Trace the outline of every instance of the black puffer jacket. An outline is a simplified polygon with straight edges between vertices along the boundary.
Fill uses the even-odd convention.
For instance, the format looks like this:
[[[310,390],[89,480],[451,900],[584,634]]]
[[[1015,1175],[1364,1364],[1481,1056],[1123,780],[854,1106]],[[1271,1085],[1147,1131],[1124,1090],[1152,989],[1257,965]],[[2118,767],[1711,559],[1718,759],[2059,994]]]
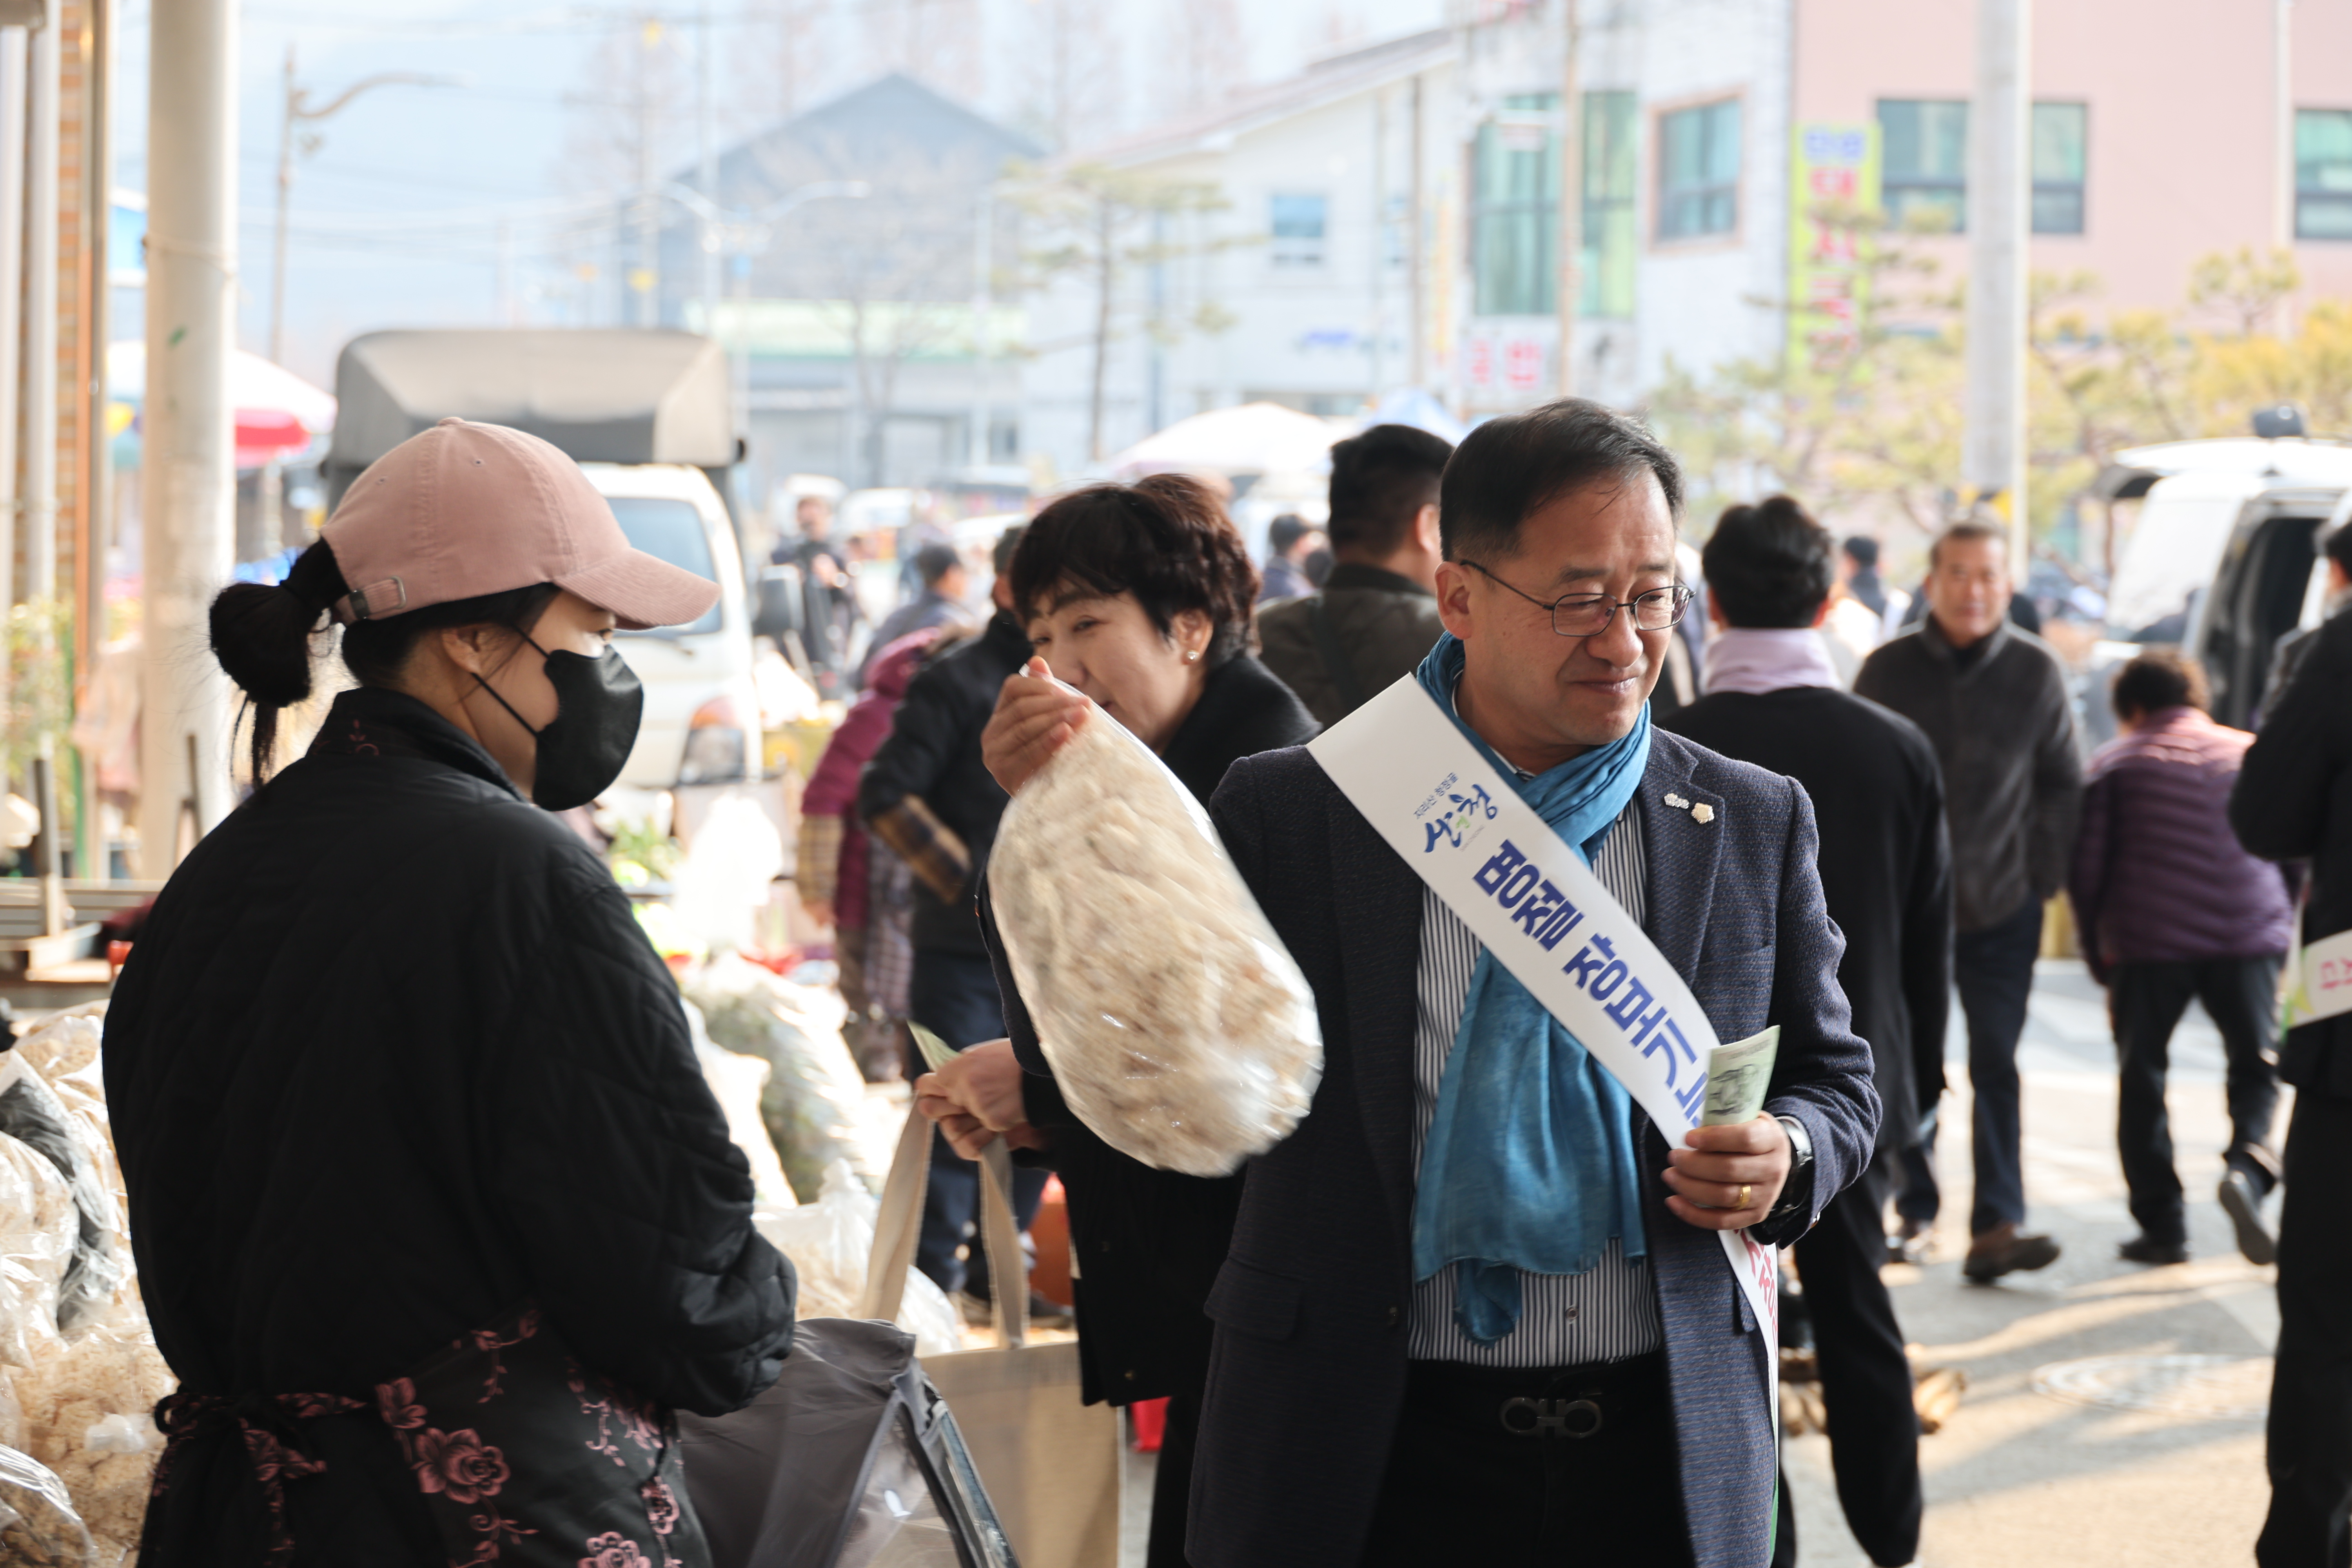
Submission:
[[[1244,1177],[1201,1178],[1151,1168],[1105,1143],[1070,1112],[1050,1071],[1003,952],[984,888],[981,909],[1013,1047],[1029,1074],[1024,1097],[1030,1121],[1054,1140],[1048,1162],[1062,1174],[1066,1188],[1076,1269],[1083,1389],[1086,1401],[1128,1402],[1198,1391],[1205,1378],[1213,1325],[1202,1309],[1228,1253]],[[1234,761],[1304,742],[1318,728],[1295,696],[1255,659],[1244,655],[1209,675],[1201,697],[1163,752],[1161,761],[1204,805]]]
[[[523,801],[478,745],[413,698],[366,689],[339,697],[316,746],[204,840],[163,891],[118,986],[106,1030],[106,1079],[144,1300],[161,1345],[191,1399],[222,1398],[173,1454],[141,1560],[154,1568],[257,1563],[273,1523],[247,1446],[257,1433],[326,1468],[277,1482],[296,1563],[408,1564],[464,1557],[484,1515],[537,1533],[505,1539],[501,1567],[577,1562],[616,1531],[658,1562],[664,1537],[700,1551],[660,1524],[667,1406],[716,1415],[743,1405],[776,1378],[792,1337],[795,1282],[789,1264],[751,1229],[750,1173],[698,1070],[674,983],[596,857],[555,818]],[[357,1406],[314,1417],[265,1396],[325,1395]],[[480,1364],[457,1380],[440,1375],[452,1347]]]
[[[1434,591],[1408,577],[1366,565],[1345,562],[1335,567],[1319,596],[1311,595],[1263,606],[1258,616],[1262,661],[1272,673],[1290,688],[1319,722],[1331,725],[1419,665],[1444,630]],[[1319,605],[1336,650],[1346,659],[1352,679],[1353,697],[1344,692],[1328,658],[1315,619]]]
[[[999,611],[982,634],[936,655],[913,679],[893,718],[892,731],[860,774],[857,812],[869,825],[916,795],[961,839],[971,859],[963,888],[953,900],[940,898],[919,875],[916,880],[910,937],[914,947],[979,954],[984,950],[973,914],[973,893],[1009,798],[984,768],[980,741],[1005,679],[1024,668],[1032,649],[1025,633],[1011,615]]]

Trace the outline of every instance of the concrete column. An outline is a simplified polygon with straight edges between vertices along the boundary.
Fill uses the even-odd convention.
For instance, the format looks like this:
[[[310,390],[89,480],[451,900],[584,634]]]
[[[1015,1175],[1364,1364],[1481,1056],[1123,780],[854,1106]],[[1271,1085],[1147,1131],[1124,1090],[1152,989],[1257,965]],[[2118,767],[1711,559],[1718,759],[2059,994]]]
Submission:
[[[25,26],[0,27],[0,616],[16,601],[15,547],[16,537],[18,428],[22,373],[21,345],[26,150],[25,139],[28,39]],[[0,660],[0,695],[4,695],[8,673],[5,660]]]
[[[236,213],[236,0],[174,0],[153,8],[150,91],[147,382],[144,404],[145,606],[139,875],[166,877],[190,846],[230,808],[231,689],[208,652],[207,607],[234,567],[234,449],[228,376],[235,339]]]
[[[1966,307],[1967,374],[1962,479],[1981,495],[1995,496],[2011,528],[2011,568],[2021,584],[2026,570],[2026,374],[2030,215],[2030,0],[1979,0],[1976,91],[1970,117],[1970,151],[1967,216],[1970,261]]]

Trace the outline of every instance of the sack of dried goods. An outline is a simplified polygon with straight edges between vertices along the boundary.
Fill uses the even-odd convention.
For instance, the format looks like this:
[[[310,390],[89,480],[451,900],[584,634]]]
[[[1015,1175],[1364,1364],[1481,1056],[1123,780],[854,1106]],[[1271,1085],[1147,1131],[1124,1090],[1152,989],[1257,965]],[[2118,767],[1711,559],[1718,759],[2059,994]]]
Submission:
[[[1188,791],[1140,742],[1098,710],[1016,795],[1003,816],[987,870],[993,911],[1023,998],[1069,1109],[1108,1143],[1152,1166],[1199,1175],[1222,1175],[1281,1142],[1306,1114],[1322,1070],[1322,1042],[1311,992]]]
[[[92,1537],[58,1478],[23,1453],[0,1447],[0,1568],[97,1568],[100,1559]]]
[[[22,1408],[28,1452],[62,1481],[99,1546],[100,1564],[113,1565],[138,1540],[162,1439],[150,1413],[177,1383],[156,1347],[142,1310],[134,1301],[118,1305],[107,1320],[87,1327],[14,1378]]]

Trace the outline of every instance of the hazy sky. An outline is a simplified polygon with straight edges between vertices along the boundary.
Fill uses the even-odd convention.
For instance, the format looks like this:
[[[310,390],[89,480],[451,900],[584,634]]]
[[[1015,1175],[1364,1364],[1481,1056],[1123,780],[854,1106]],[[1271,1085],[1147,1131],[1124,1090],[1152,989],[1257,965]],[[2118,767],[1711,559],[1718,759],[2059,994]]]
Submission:
[[[678,94],[663,161],[673,168],[692,160],[698,16],[711,16],[721,145],[781,116],[771,67],[783,0],[713,0],[659,7],[555,0],[254,0],[241,7],[240,237],[243,346],[265,350],[284,64],[289,44],[314,105],[381,71],[462,76],[464,86],[377,88],[313,130],[322,142],[298,163],[292,213],[286,357],[290,369],[329,385],[336,351],[354,333],[388,326],[489,324],[505,310],[537,322],[609,319],[610,279],[583,282],[562,226],[587,222],[615,177],[610,163],[581,153],[641,59],[654,59]],[[1322,54],[1436,25],[1444,0],[1284,0],[1223,6],[1197,0],[1087,0],[1124,79],[1106,100],[1126,106],[1127,130],[1138,129],[1171,100],[1147,71],[1167,54],[1171,31],[1205,15],[1245,17],[1236,36],[1211,40],[1244,80],[1274,80]],[[932,83],[1008,121],[1033,107],[1038,32],[1055,0],[961,0],[982,43],[974,59],[948,61]],[[806,49],[823,61],[798,94],[803,109],[869,80],[886,57],[874,16],[926,0],[791,0],[810,19]],[[118,136],[120,185],[144,190],[149,0],[129,0],[124,19]],[[665,18],[657,42],[646,45],[647,16]]]

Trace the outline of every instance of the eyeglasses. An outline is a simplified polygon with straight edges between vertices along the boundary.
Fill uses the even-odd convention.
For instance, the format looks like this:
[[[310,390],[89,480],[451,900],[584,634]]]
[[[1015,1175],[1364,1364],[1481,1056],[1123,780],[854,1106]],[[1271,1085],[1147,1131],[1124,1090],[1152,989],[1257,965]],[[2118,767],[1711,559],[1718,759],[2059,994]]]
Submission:
[[[1606,594],[1566,595],[1549,604],[1518,589],[1476,562],[1461,562],[1518,596],[1549,611],[1553,632],[1563,637],[1582,638],[1600,635],[1608,628],[1619,609],[1630,610],[1634,626],[1640,631],[1664,631],[1675,626],[1695,596],[1695,591],[1684,584],[1651,590],[1625,601],[1617,601]]]

